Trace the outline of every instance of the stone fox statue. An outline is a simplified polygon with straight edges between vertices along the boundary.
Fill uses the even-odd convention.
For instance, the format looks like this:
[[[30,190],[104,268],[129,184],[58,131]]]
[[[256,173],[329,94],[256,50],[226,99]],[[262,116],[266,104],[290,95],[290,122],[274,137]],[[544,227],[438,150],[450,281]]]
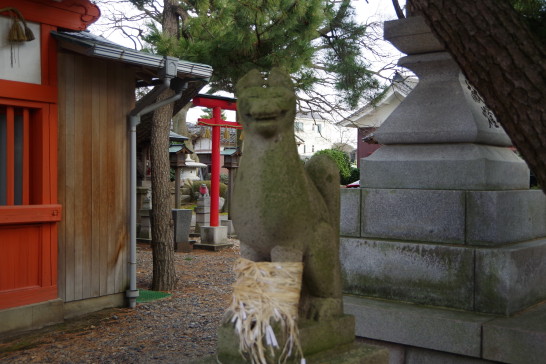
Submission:
[[[298,155],[294,132],[294,120],[296,109],[296,100],[292,82],[288,76],[278,69],[273,69],[266,80],[258,70],[249,71],[237,84],[238,114],[245,133],[244,149],[234,185],[232,212],[235,228],[241,241],[241,253],[244,258],[255,261],[303,261],[304,267],[302,293],[299,306],[300,317],[317,320],[325,319],[342,314],[342,299],[339,254],[339,171],[334,161],[326,156],[315,156],[304,166]]]

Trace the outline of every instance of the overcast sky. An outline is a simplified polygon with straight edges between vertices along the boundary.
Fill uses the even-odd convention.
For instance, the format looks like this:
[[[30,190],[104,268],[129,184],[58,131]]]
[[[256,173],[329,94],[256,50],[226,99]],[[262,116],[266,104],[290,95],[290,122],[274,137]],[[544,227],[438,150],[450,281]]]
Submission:
[[[356,11],[357,19],[364,23],[379,22],[396,19],[396,15],[391,0],[355,0],[351,2]],[[108,30],[104,25],[106,15],[90,27],[90,31],[96,34],[101,34],[110,40],[124,46],[134,48],[134,43],[125,37],[121,32]],[[400,55],[389,43],[385,42],[377,45],[387,53],[391,54],[391,60],[397,59]],[[196,122],[198,117],[203,113],[199,108],[193,108],[188,114],[188,122]],[[389,60],[376,58],[371,68],[377,70]],[[99,0],[97,5],[101,8],[101,12],[105,15],[111,10],[107,5],[101,4]],[[114,8],[119,10],[121,6],[125,13],[131,10],[131,6],[124,6],[116,3]],[[401,7],[405,6],[405,0],[399,0]],[[228,113],[228,119],[232,120],[234,118],[231,113]],[[374,60],[373,55],[368,58],[373,62]]]

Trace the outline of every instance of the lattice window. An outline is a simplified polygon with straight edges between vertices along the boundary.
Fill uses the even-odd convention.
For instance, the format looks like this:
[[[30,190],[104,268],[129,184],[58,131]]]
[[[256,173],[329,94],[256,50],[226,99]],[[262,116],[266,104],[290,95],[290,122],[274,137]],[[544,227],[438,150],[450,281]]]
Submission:
[[[29,136],[30,128],[30,110],[24,107],[4,106],[0,106],[0,206],[5,205],[25,205],[29,203],[30,164],[29,166],[30,146]]]

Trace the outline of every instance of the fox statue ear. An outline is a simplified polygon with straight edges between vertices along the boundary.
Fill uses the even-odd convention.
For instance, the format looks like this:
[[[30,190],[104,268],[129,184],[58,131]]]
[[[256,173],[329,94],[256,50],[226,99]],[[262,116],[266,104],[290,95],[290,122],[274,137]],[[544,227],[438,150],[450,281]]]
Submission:
[[[268,85],[271,87],[281,87],[286,88],[292,90],[293,88],[293,84],[291,79],[290,76],[279,68],[275,67],[271,71],[268,78]]]
[[[257,69],[253,69],[243,76],[237,83],[235,89],[237,95],[241,93],[244,89],[252,87],[264,87],[264,79],[261,73]]]

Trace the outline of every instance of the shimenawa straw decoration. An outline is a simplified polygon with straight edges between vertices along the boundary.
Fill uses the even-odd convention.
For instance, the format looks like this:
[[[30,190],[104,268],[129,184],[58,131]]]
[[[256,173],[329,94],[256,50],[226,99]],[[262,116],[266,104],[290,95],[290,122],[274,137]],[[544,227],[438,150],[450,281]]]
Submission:
[[[305,363],[299,341],[297,322],[298,305],[300,295],[303,267],[303,263],[285,262],[255,262],[241,258],[235,264],[236,281],[233,286],[234,287],[232,303],[229,309],[231,315],[231,321],[240,340],[240,352],[250,358],[252,364],[268,364],[267,358],[271,359],[278,354],[278,362],[283,363],[296,351],[301,358],[301,363]],[[281,337],[286,337],[286,343],[280,343],[273,330],[272,324],[280,328]]]

